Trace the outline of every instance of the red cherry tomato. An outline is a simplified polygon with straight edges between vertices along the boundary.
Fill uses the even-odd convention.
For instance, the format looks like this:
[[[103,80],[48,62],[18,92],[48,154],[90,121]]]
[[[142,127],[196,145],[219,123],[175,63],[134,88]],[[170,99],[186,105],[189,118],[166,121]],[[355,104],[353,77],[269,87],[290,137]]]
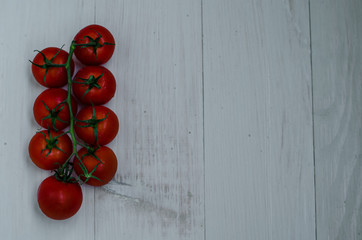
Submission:
[[[29,154],[31,159],[35,165],[42,169],[47,170],[52,170],[56,169],[64,163],[70,156],[72,152],[72,142],[69,136],[61,131],[57,132],[50,130],[43,130],[43,131],[36,133],[31,140],[29,144]]]
[[[70,116],[69,108],[67,103],[61,103],[66,100],[68,92],[62,89],[55,88],[51,88],[44,91],[38,96],[34,103],[33,112],[35,119],[39,125],[45,128],[55,130],[61,130],[69,126]],[[77,104],[73,97],[72,97],[71,101],[72,105],[72,111],[75,115],[77,111]]]
[[[78,71],[74,78],[74,81],[72,85],[74,95],[78,100],[84,104],[88,104],[101,105],[107,103],[114,96],[116,89],[116,82],[114,77],[112,73],[107,69],[103,67],[99,66],[88,66]]]
[[[67,183],[57,180],[55,176],[51,176],[42,181],[38,189],[38,195],[37,193],[39,207],[44,214],[50,218],[57,220],[63,220],[71,217],[77,213],[81,206],[83,198],[81,187],[78,183]]]
[[[90,44],[93,46],[76,46],[74,53],[79,61],[86,65],[100,65],[105,63],[112,57],[115,47],[115,41],[111,33],[105,28],[99,25],[89,25],[78,32],[74,39],[76,44]]]
[[[116,173],[117,169],[117,158],[113,151],[109,148],[105,146],[101,146],[93,153],[97,158],[92,155],[88,152],[86,148],[81,148],[78,152],[79,157],[82,159],[82,163],[89,173],[96,167],[96,170],[91,175],[97,178],[89,178],[86,183],[93,186],[101,186],[107,184],[113,178]],[[84,174],[80,165],[81,164],[78,158],[74,158],[73,166],[75,171],[78,176],[81,176],[81,180],[85,182],[86,178]],[[98,178],[99,180],[95,179]]]
[[[116,136],[118,132],[119,126],[118,118],[114,112],[108,108],[103,106],[94,106],[94,114],[93,113],[93,107],[90,106],[83,109],[77,114],[76,119],[76,123],[74,128],[77,135],[80,139],[89,144],[94,145],[105,145],[111,142]],[[96,142],[95,132],[98,136]],[[82,122],[86,120],[89,123]]]
[[[57,67],[53,65],[65,64],[69,55],[67,52],[61,49],[53,47],[50,47],[43,50],[36,55],[33,61],[32,68],[32,72],[37,82],[42,85],[49,88],[57,88],[62,87],[67,84],[68,80],[67,73],[65,67]],[[74,62],[75,61],[71,60],[71,76],[74,72]]]

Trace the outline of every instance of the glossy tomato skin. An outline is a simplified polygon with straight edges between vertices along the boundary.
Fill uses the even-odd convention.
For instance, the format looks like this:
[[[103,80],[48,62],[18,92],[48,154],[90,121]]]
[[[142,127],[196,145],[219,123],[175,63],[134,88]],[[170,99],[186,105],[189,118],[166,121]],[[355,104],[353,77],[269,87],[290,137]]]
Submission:
[[[96,115],[96,119],[102,119],[106,117],[108,112],[108,117],[102,121],[97,124],[98,130],[98,135],[97,142],[95,141],[94,128],[92,127],[81,127],[89,124],[77,121],[74,128],[77,135],[80,139],[89,144],[94,145],[105,145],[111,142],[116,136],[118,132],[119,126],[119,122],[117,117],[115,113],[110,109],[104,106],[94,106],[95,111]],[[93,110],[92,105],[83,109],[77,114],[76,119],[81,120],[87,120],[92,119],[93,114]]]
[[[33,113],[36,121],[39,125],[45,128],[55,130],[61,130],[69,126],[70,118],[69,106],[65,103],[60,105],[56,108],[57,105],[66,100],[68,92],[63,89],[56,88],[52,88],[44,91],[38,96],[34,103],[33,109]],[[44,119],[42,122],[41,120],[46,117],[50,114],[44,105],[43,102],[48,106],[49,110],[59,110],[61,106],[65,105],[64,106],[61,111],[60,110],[57,116],[63,121],[56,120],[55,125],[56,129],[54,129],[51,119]],[[74,116],[77,112],[77,104],[74,98],[71,96],[72,110]]]
[[[54,176],[50,176],[44,180],[39,186],[37,196],[38,200],[38,204],[41,210],[44,214],[50,218],[57,220],[63,220],[71,217],[77,213],[81,206],[83,198],[81,187],[78,183],[67,183],[57,180]]]
[[[116,89],[116,81],[112,73],[107,69],[101,66],[88,66],[83,68],[77,72],[74,78],[75,83],[72,84],[73,92],[75,96],[78,100],[84,104],[91,105],[92,103],[95,105],[102,105],[106,103],[112,99],[115,93]],[[95,83],[99,86],[92,86],[92,83],[89,85],[77,83],[75,82],[83,82],[81,83],[87,82],[81,79],[92,79],[93,75],[93,79],[97,79]],[[90,89],[86,94],[86,92],[90,87]]]
[[[87,154],[88,152],[86,148],[83,148],[78,151],[78,154],[82,161],[88,172],[89,173],[97,166],[96,170],[91,174],[101,180],[101,181],[94,178],[91,178],[85,183],[94,186],[101,186],[107,184],[115,176],[117,169],[117,158],[113,151],[109,148],[105,146],[102,146],[93,153],[101,160],[102,164],[93,156]],[[80,164],[79,159],[75,158],[73,163],[74,169],[77,175],[79,176],[83,174],[83,172],[79,164]],[[87,179],[82,175],[80,180],[84,181]]]
[[[72,142],[69,136],[65,134],[59,137],[58,136],[64,133],[61,131],[56,132],[52,130],[43,130],[43,131],[36,133],[32,138],[29,144],[29,155],[34,164],[40,168],[46,170],[52,170],[56,169],[66,161],[70,156],[72,152]],[[54,139],[52,142],[49,140]],[[50,134],[51,137],[49,137],[49,132]]]
[[[32,72],[37,82],[43,86],[50,88],[57,88],[62,87],[67,84],[68,79],[67,74],[65,67],[49,67],[47,74],[45,68],[42,68],[33,64],[32,65]],[[56,57],[52,61],[53,64],[65,64],[69,55],[66,51],[54,47],[50,47],[40,51],[45,55],[48,60],[51,60],[56,54]],[[42,54],[38,53],[33,60],[33,63],[40,65],[42,65],[45,63]],[[75,61],[71,60],[71,76],[74,72],[74,62]],[[45,73],[46,73],[46,77],[45,82],[44,77]],[[59,49],[61,51],[58,53]]]
[[[99,38],[98,42],[101,46],[96,49],[96,56],[94,52],[94,48],[90,46],[82,48],[82,46],[76,46],[74,53],[79,61],[86,65],[100,65],[105,63],[112,57],[115,47],[115,41],[111,33],[107,29],[102,26],[93,24],[95,25],[90,25],[80,30],[74,38],[75,44],[87,44],[91,42],[89,37],[95,40]],[[107,45],[111,43],[113,45]],[[105,45],[105,43],[109,43]]]

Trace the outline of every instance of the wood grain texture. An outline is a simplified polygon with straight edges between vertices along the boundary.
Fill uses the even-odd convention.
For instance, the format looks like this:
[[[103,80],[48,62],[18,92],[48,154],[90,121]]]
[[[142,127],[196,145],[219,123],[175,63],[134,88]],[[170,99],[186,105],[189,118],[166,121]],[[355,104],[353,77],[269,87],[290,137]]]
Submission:
[[[311,3],[311,17],[313,69],[314,108],[315,122],[315,151],[316,173],[317,227],[318,240],[362,239],[362,154],[361,150],[362,140],[362,96],[361,92],[362,86],[362,2],[358,0],[349,0],[345,1],[331,0],[318,1],[314,0]]]
[[[311,84],[308,1],[273,1],[259,0],[231,1],[203,0],[204,53],[205,141],[205,196],[206,240],[259,239],[289,240],[294,239],[315,239],[314,185]]]
[[[120,129],[118,137],[110,145],[116,152],[119,162],[118,172],[113,182],[102,189],[97,189],[95,195],[96,239],[127,239],[131,240],[156,239],[203,239],[204,228],[203,165],[202,90],[201,25],[201,2],[190,0],[184,1],[168,0],[146,1],[105,1],[96,5],[96,23],[109,27],[117,42],[115,55],[107,65],[117,78],[117,92],[115,98],[107,105],[119,115]]]
[[[0,227],[1,239],[65,239],[192,240],[231,240],[238,239],[265,240],[353,240],[362,239],[362,189],[361,185],[362,101],[362,2],[358,0],[278,0],[226,0],[69,0],[57,1],[35,0],[2,0],[0,11],[0,107],[0,191]],[[97,188],[83,186],[84,202],[78,214],[69,220],[53,221],[44,216],[38,208],[36,200],[37,187],[49,173],[34,166],[28,156],[28,143],[39,127],[33,119],[32,108],[35,99],[44,89],[34,81],[28,60],[35,56],[34,50],[52,46],[68,48],[73,37],[82,27],[96,22],[108,28],[116,36],[116,53],[106,66],[114,73],[118,83],[116,97],[107,105],[118,114],[120,122],[120,131],[116,140],[109,145],[120,159],[116,178],[108,186]],[[313,127],[314,131],[315,170],[313,162]]]
[[[53,221],[43,215],[38,207],[36,193],[40,183],[51,172],[39,170],[31,161],[28,155],[28,143],[39,127],[34,120],[32,110],[34,100],[44,88],[37,84],[31,73],[31,65],[27,60],[35,57],[34,49],[41,50],[46,47],[52,46],[61,47],[64,43],[67,50],[75,33],[86,24],[94,21],[94,1],[75,1],[71,0],[61,1],[29,1],[13,0],[11,1],[2,1],[0,11],[0,33],[1,37],[0,42],[0,96],[0,157],[1,161],[0,178],[1,199],[0,204],[0,227],[1,239],[52,239],[61,236],[65,239],[93,239],[95,232],[86,230],[94,225],[94,192],[92,188],[85,188],[83,192],[84,198],[83,205],[78,214],[69,220],[61,221]]]

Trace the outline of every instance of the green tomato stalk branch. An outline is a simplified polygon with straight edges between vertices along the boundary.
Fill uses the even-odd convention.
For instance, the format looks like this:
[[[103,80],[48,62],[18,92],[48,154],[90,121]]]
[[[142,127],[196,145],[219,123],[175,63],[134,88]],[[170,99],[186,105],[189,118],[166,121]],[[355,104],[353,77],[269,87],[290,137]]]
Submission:
[[[76,118],[73,114],[71,101],[72,83],[73,82],[71,74],[71,62],[74,51],[77,46],[89,46],[89,44],[76,44],[75,41],[72,41],[69,52],[69,55],[65,65],[65,68],[67,72],[68,82],[68,93],[66,101],[67,105],[68,104],[70,116],[70,125],[68,133],[71,135],[71,139],[73,144],[73,152],[63,165],[56,171],[56,177],[63,181],[70,182],[74,181],[71,175],[73,171],[73,167],[70,161],[74,156],[79,159],[79,163],[81,168],[83,172],[82,176],[86,178],[83,182],[87,182],[90,178],[94,178],[100,181],[100,179],[92,175],[100,163],[102,163],[101,161],[95,154],[96,150],[100,147],[93,148],[95,147],[88,146],[77,141],[75,135],[74,126]],[[90,155],[97,159],[99,162],[90,173],[82,162],[83,158],[88,155]],[[77,150],[77,144],[87,149],[88,153],[81,157],[79,157]],[[98,131],[97,126],[92,128],[94,128],[95,133]],[[80,176],[78,176],[78,182],[82,183]],[[105,118],[97,121],[97,123],[104,120]],[[92,120],[96,120],[94,115]],[[96,140],[97,138],[97,134],[95,134]],[[93,112],[95,111],[93,105]]]

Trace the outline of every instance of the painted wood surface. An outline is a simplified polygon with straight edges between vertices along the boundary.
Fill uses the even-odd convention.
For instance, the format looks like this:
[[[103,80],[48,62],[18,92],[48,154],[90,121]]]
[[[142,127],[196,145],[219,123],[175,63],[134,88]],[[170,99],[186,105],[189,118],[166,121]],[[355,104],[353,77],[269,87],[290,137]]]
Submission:
[[[335,0],[326,0],[322,1],[311,1],[311,18],[313,69],[314,110],[315,128],[316,193],[317,207],[317,232],[318,240],[362,239],[362,188],[361,184],[362,178],[362,154],[361,150],[362,142],[362,96],[361,92],[362,88],[362,2],[358,0],[339,1]]]
[[[116,150],[119,161],[119,168],[115,180],[105,188],[95,190],[95,204],[95,235],[96,239],[165,239],[203,239],[204,231],[203,139],[202,90],[201,23],[201,1],[188,0],[184,1],[171,1],[167,0],[151,1],[136,1],[105,1],[103,5],[97,2],[96,13],[96,22],[109,27],[118,40],[118,50],[113,60],[109,63],[109,67],[117,73],[118,83],[116,98],[109,104],[111,108],[116,110],[120,120],[120,132],[116,141],[111,144]],[[110,9],[116,14],[108,14]]]
[[[314,211],[314,184],[311,86],[308,1],[229,1],[207,0],[204,4],[204,35],[205,149],[205,192],[206,239],[315,239]]]
[[[0,229],[1,239],[76,239],[178,240],[182,239],[219,240],[249,239],[253,240],[328,239],[361,239],[361,198],[360,175],[361,115],[361,39],[362,1],[312,0],[257,0],[229,1],[209,0],[65,0],[61,1],[31,0],[3,0],[0,10],[0,84],[0,159],[3,166],[0,170]],[[84,203],[78,214],[67,221],[52,221],[41,213],[36,202],[37,187],[49,173],[37,169],[30,161],[27,151],[28,143],[38,127],[32,116],[33,101],[43,88],[34,81],[28,60],[35,56],[33,50],[53,46],[68,48],[72,38],[82,27],[94,23],[105,25],[114,35],[118,45],[114,56],[106,66],[117,76],[117,95],[108,105],[119,115],[120,129],[118,137],[109,146],[113,148],[119,160],[119,166],[115,179],[104,188],[83,187]]]

